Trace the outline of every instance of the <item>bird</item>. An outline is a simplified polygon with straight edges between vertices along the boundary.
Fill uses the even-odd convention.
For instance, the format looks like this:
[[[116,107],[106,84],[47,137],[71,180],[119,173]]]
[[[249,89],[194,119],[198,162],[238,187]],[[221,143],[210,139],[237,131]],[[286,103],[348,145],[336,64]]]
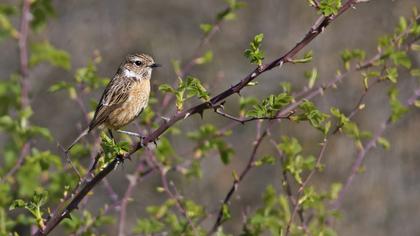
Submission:
[[[93,118],[90,122],[88,127],[79,135],[65,151],[67,153],[82,138],[96,128],[107,128],[112,138],[112,130],[130,135],[141,137],[138,133],[121,130],[120,129],[131,122],[140,115],[147,106],[151,90],[150,82],[153,68],[160,67],[151,56],[141,53],[127,55],[119,67],[116,73],[107,85],[103,92],[95,111]]]

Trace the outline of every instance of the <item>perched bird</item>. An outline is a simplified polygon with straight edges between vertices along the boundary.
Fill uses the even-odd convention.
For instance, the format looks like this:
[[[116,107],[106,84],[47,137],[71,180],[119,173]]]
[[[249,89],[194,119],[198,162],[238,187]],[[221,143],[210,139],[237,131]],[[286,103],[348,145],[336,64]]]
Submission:
[[[128,124],[136,118],[147,106],[150,93],[150,81],[153,68],[161,66],[156,64],[151,56],[144,54],[135,54],[127,56],[112,79],[106,87],[97,106],[94,116],[87,129],[84,130],[66,150],[67,152],[83,137],[97,127],[107,127],[112,137],[112,130],[131,135],[141,136],[135,133],[119,130],[122,127]]]

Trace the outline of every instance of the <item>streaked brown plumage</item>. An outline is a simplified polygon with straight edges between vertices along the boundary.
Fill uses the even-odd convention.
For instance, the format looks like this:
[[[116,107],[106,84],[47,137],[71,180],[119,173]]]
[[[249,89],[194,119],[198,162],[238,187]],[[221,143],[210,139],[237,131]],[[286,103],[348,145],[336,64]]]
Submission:
[[[95,112],[94,116],[87,129],[67,148],[66,152],[84,136],[97,127],[105,127],[112,130],[117,130],[133,121],[144,109],[148,103],[150,92],[150,81],[152,70],[155,67],[160,66],[154,62],[153,58],[145,54],[134,54],[126,57],[124,61],[120,66],[118,70],[105,89],[100,100]]]

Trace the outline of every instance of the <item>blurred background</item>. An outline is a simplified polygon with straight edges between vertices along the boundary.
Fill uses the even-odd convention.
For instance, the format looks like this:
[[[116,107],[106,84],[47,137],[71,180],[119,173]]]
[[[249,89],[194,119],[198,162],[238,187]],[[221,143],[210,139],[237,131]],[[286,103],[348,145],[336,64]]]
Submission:
[[[32,122],[50,129],[57,142],[68,145],[78,134],[81,126],[85,126],[83,115],[74,101],[69,99],[65,92],[49,93],[48,88],[57,81],[73,81],[75,69],[87,65],[95,50],[101,53],[102,61],[98,67],[100,76],[112,77],[125,55],[135,52],[144,52],[153,56],[163,66],[153,74],[154,91],[159,100],[162,96],[157,90],[158,84],[175,82],[176,76],[170,62],[175,59],[185,63],[190,59],[199,43],[202,33],[199,27],[201,23],[213,22],[216,13],[225,8],[225,2],[218,0],[211,1],[195,0],[102,0],[80,1],[53,1],[57,13],[42,33],[30,34],[30,42],[48,40],[56,47],[67,51],[71,56],[72,68],[71,72],[45,65],[37,66],[30,74],[32,104],[34,111]],[[412,111],[387,131],[385,136],[391,143],[391,150],[375,149],[369,153],[365,163],[365,171],[357,176],[344,200],[341,217],[334,225],[339,235],[420,235],[418,220],[420,216],[420,150],[418,144],[420,125],[420,111]],[[199,78],[208,87],[211,94],[216,94],[243,78],[253,67],[242,54],[255,34],[264,33],[263,49],[266,53],[266,61],[270,61],[280,56],[301,39],[318,16],[305,0],[259,0],[246,2],[248,6],[239,10],[235,20],[225,22],[205,48],[213,50],[214,60],[209,64],[194,67],[191,74]],[[420,6],[420,0],[382,0],[359,4],[354,10],[349,10],[308,46],[314,53],[313,63],[302,65],[287,65],[264,74],[259,79],[259,86],[246,88],[242,94],[263,98],[268,94],[281,92],[279,84],[288,80],[297,91],[307,83],[303,76],[304,71],[314,67],[318,68],[320,81],[329,81],[342,66],[339,52],[345,49],[359,48],[368,51],[368,57],[376,52],[377,37],[392,32],[400,16],[410,16],[412,6]],[[224,166],[216,153],[202,161],[203,175],[201,180],[186,180],[169,175],[184,195],[205,206],[209,212],[215,211],[231,186],[231,170],[241,170],[248,160],[255,135],[255,123],[234,127],[232,136],[227,139],[236,152],[230,165]],[[269,182],[280,190],[281,173],[277,167],[268,167],[250,171],[232,201],[233,219],[224,225],[227,232],[237,235],[241,230],[241,212],[245,209],[255,209],[260,205],[262,193]],[[311,184],[324,188],[335,182],[343,182],[348,175],[357,151],[351,139],[341,135],[334,138],[327,149],[324,172],[316,174]],[[161,185],[159,174],[153,174],[141,180],[136,189],[128,209],[127,227],[131,228],[139,216],[146,216],[145,207],[151,204],[159,204],[167,198],[164,194],[156,192],[156,187]],[[360,74],[347,79],[334,90],[327,91],[325,95],[314,100],[326,113],[330,106],[336,106],[348,113],[354,107],[363,91]],[[389,110],[385,87],[378,85],[366,98],[366,109],[356,115],[355,120],[364,129],[374,132],[389,115]],[[282,135],[291,135],[300,139],[306,154],[317,154],[322,138],[319,133],[308,128],[307,124],[296,125],[290,122],[283,122],[275,130],[273,137],[279,140]],[[19,62],[16,43],[10,39],[0,43],[0,75],[8,75],[18,70]],[[132,172],[139,158],[135,158],[113,172],[107,179],[120,198],[128,185],[127,174]],[[184,133],[208,122],[222,127],[231,122],[206,111],[203,121],[198,116],[184,121],[179,126]],[[87,208],[94,210],[111,200],[103,185],[98,185]],[[179,153],[188,153],[191,143],[185,140],[171,139],[172,143]],[[232,96],[226,103],[226,111],[234,115],[238,112],[238,97]],[[34,145],[42,149],[50,149],[60,153],[54,142],[39,141]],[[101,92],[100,88],[85,98],[87,104],[90,99],[99,99]],[[259,156],[273,151],[268,141],[259,152]],[[410,55],[413,61],[413,67],[418,67],[420,56]],[[103,232],[116,232],[116,225],[109,225]],[[407,94],[401,94],[402,98],[410,97],[410,90],[406,88]],[[210,227],[215,219],[209,219],[204,225]],[[409,73],[401,75],[401,80],[410,78]],[[408,88],[414,84],[407,82],[401,86]],[[50,235],[62,235],[58,229]]]

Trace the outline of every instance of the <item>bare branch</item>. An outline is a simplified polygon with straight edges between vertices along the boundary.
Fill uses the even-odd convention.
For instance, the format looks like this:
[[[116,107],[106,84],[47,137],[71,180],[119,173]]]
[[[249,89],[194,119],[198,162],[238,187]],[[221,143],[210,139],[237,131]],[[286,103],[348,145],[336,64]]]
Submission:
[[[223,212],[224,206],[229,204],[231,198],[238,188],[241,182],[247,174],[252,168],[254,164],[256,157],[257,151],[265,137],[266,137],[268,133],[268,129],[267,129],[262,132],[263,133],[257,132],[257,136],[254,142],[252,152],[245,167],[240,174],[238,178],[235,178],[231,187],[229,191],[225,197],[219,209],[216,221],[212,228],[210,232],[210,234],[212,234],[217,231],[219,227],[223,222]]]

